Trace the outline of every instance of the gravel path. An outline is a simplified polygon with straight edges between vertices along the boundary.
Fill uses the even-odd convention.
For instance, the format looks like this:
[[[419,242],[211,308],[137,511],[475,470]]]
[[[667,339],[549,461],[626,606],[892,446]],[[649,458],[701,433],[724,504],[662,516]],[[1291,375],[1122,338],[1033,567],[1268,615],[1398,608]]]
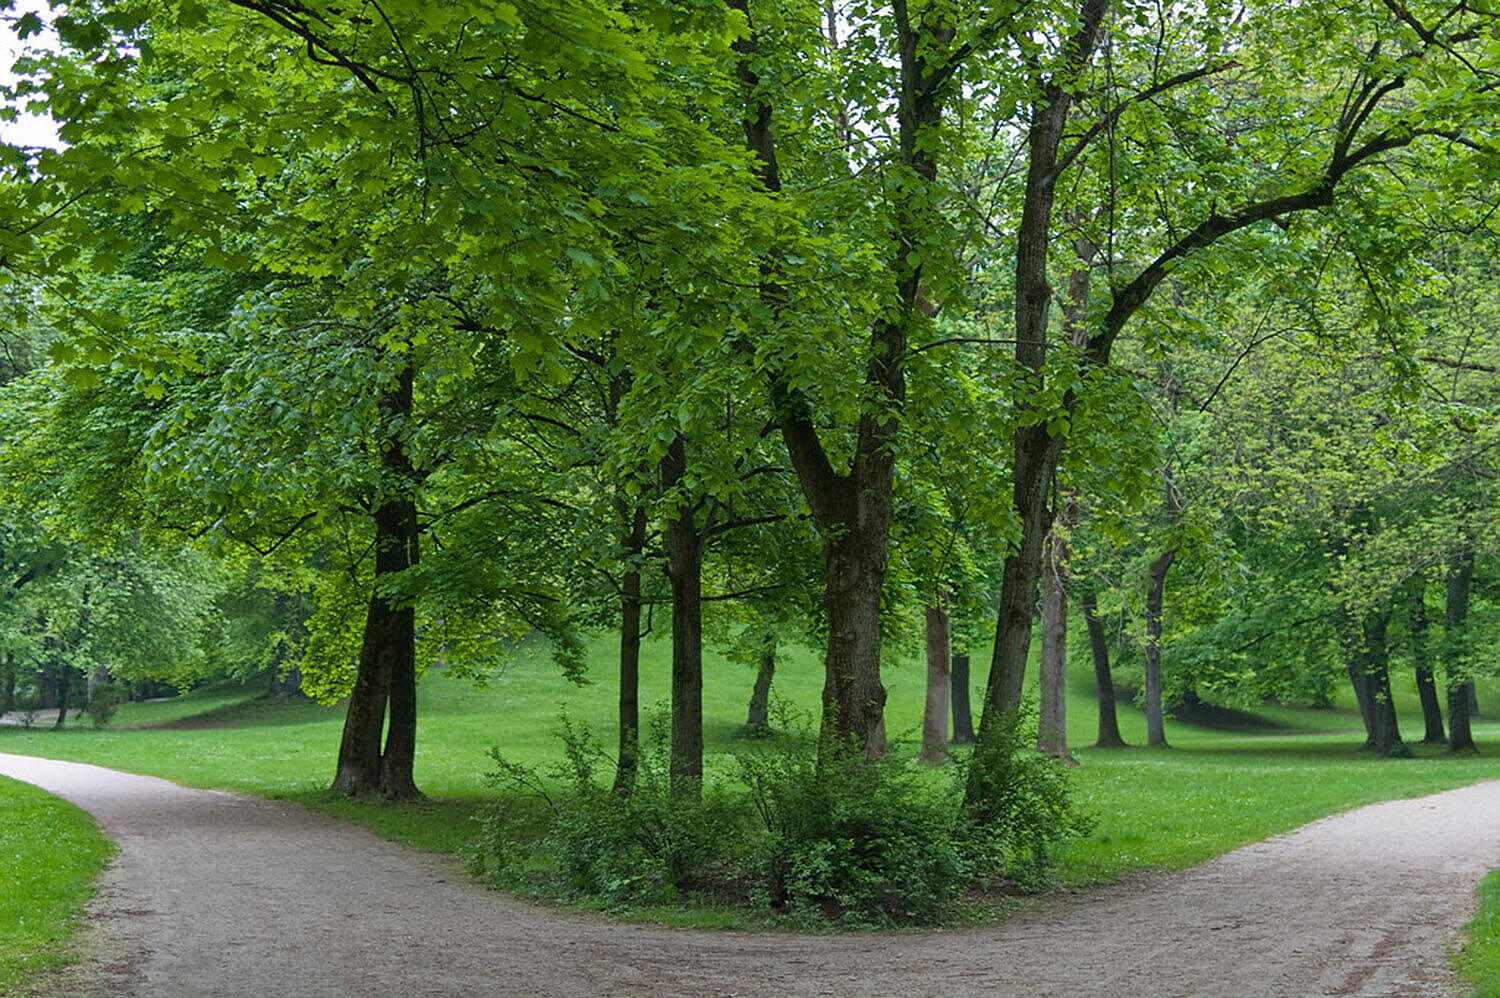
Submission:
[[[697,931],[615,924],[602,918],[545,910],[475,886],[458,866],[287,803],[183,788],[168,782],[79,764],[0,754],[0,773],[36,784],[89,810],[122,848],[93,904],[84,937],[88,958],[54,986],[58,994],[85,996],[520,996],[684,995],[689,996],[899,995],[1134,996],[1442,996],[1460,993],[1445,967],[1460,926],[1471,917],[1474,884],[1500,860],[1500,780],[1413,800],[1379,804],[1327,819],[1179,873],[1151,874],[1083,898],[1047,901],[997,927],[941,932],[831,936]]]

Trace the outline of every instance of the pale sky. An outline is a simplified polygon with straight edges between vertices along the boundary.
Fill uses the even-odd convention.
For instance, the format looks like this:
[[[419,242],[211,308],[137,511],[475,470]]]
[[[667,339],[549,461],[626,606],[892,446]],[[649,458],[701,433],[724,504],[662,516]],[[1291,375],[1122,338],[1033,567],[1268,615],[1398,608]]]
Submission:
[[[38,13],[45,22],[50,22],[51,12],[46,0],[18,0],[11,10],[0,16],[0,80],[8,84],[15,79],[10,70],[23,45],[15,35],[13,27],[15,20],[30,10]],[[34,146],[40,145],[59,146],[56,124],[49,118],[23,114],[16,122],[0,122],[0,141],[13,145]],[[48,47],[56,44],[56,35],[49,29],[28,38],[26,44],[30,46]]]

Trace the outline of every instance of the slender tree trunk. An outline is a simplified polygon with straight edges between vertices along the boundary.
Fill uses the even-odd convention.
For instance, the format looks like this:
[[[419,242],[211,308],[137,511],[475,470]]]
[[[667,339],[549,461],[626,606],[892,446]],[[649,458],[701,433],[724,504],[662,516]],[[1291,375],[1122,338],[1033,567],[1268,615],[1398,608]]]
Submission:
[[[402,438],[394,434],[387,440],[381,457],[382,495],[374,513],[375,539],[375,571],[354,685],[350,696],[332,791],[365,800],[382,795],[395,800],[419,798],[413,774],[416,730],[415,611],[410,599],[393,599],[381,590],[392,578],[417,563],[419,534],[414,495],[416,477]],[[389,425],[405,425],[412,416],[413,371],[408,366],[398,375],[398,385],[382,397],[381,407]],[[381,737],[388,701],[390,709],[389,729],[382,752]]]
[[[775,636],[768,632],[764,641],[764,648],[760,661],[748,709],[746,727],[751,733],[764,733],[770,731],[769,714],[769,698],[776,666]]]
[[[1096,594],[1090,590],[1082,594],[1081,602],[1089,638],[1095,676],[1098,701],[1098,736],[1095,746],[1101,748],[1126,748],[1118,726],[1115,691],[1109,662],[1107,641],[1102,623],[1098,616]]]
[[[1372,722],[1370,734],[1371,748],[1379,757],[1388,757],[1400,751],[1401,742],[1390,684],[1388,651],[1386,635],[1390,612],[1389,607],[1367,613],[1362,627],[1364,639],[1363,671],[1367,686]]]
[[[1334,624],[1339,643],[1345,654],[1347,673],[1355,695],[1366,737],[1364,748],[1371,749],[1374,745],[1373,733],[1375,726],[1370,688],[1364,665],[1365,646],[1362,635],[1355,625],[1349,608],[1341,602],[1336,607],[1334,613]],[[1336,555],[1343,549],[1336,544],[1332,549]]]
[[[952,744],[973,744],[975,740],[970,697],[970,658],[967,654],[951,656],[950,684],[952,697]]]
[[[1044,542],[1052,523],[1052,511],[1046,500],[1063,442],[1062,436],[1050,437],[1043,426],[1028,426],[1016,431],[1016,464],[1013,502],[1021,518],[1022,532],[1019,545],[1008,553],[1003,562],[1001,592],[997,613],[995,642],[980,725],[981,738],[990,726],[1014,716],[1020,705],[1041,573]]]
[[[1409,608],[1408,631],[1416,683],[1424,719],[1424,744],[1442,744],[1446,742],[1442,714],[1436,689],[1427,644],[1428,619],[1425,602],[1426,579],[1420,574],[1413,576],[1408,590]]]
[[[925,609],[927,677],[922,746],[919,761],[938,766],[947,759],[949,704],[952,693],[949,620],[945,594],[939,593],[937,600]]]
[[[4,682],[3,689],[0,689],[0,713],[12,712],[15,708],[15,694],[17,683],[14,656],[13,652],[6,652],[4,662]]]
[[[1169,549],[1151,563],[1146,610],[1145,689],[1148,734],[1147,743],[1148,747],[1168,747],[1165,735],[1162,696],[1162,678],[1160,652],[1162,623],[1161,618],[1165,578],[1176,556],[1176,549]]]
[[[1469,638],[1466,622],[1476,556],[1471,548],[1458,553],[1451,562],[1446,582],[1446,636],[1445,640],[1449,710],[1449,731],[1448,748],[1450,752],[1477,752],[1471,729],[1471,700],[1473,681],[1468,671]]]
[[[702,535],[694,524],[694,508],[681,499],[666,529],[667,569],[671,586],[672,606],[671,724],[669,774],[672,793],[693,797],[700,793],[703,767],[701,574],[703,547]],[[663,485],[669,489],[682,485],[686,469],[685,439],[680,435],[675,438],[662,462]]]
[[[58,702],[58,713],[53,727],[60,729],[64,727],[68,710],[71,687],[71,675],[74,667],[60,660],[57,666],[58,684],[57,692]]]
[[[1106,0],[1081,0],[1078,21],[1057,74],[1038,83],[1027,134],[1027,176],[1015,246],[1015,361],[1037,390],[1042,388],[1049,330],[1050,305],[1054,292],[1047,264],[1052,239],[1051,222],[1056,193],[1058,154],[1073,102],[1072,76],[1093,59],[1109,4]],[[1001,592],[996,620],[996,637],[979,733],[979,741],[985,744],[988,734],[1013,721],[1020,702],[1040,578],[1043,542],[1051,526],[1052,513],[1047,501],[1064,443],[1064,434],[1048,432],[1051,420],[1043,419],[1032,425],[1019,427],[1013,437],[1013,504],[1022,524],[1019,544],[1008,552],[1003,565]],[[964,802],[970,810],[986,806],[978,798],[990,783],[983,774],[971,771]]]
[[[641,575],[638,560],[644,549],[647,524],[646,510],[637,506],[629,516],[629,528],[624,540],[625,551],[630,561],[622,579],[621,608],[619,639],[619,681],[618,714],[619,739],[614,791],[618,796],[627,796],[633,788],[638,765],[639,745],[639,666],[642,631]]]
[[[1048,540],[1042,586],[1042,643],[1040,667],[1040,713],[1038,727],[1038,751],[1077,765],[1067,748],[1066,733],[1067,547],[1055,528]],[[1056,526],[1065,529],[1070,525],[1071,518],[1066,511]]]

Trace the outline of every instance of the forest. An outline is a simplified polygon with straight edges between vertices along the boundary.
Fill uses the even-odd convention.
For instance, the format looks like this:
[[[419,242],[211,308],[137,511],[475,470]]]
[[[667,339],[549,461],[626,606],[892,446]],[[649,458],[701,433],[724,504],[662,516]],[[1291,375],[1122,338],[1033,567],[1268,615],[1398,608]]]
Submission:
[[[1473,753],[1474,680],[1500,673],[1500,290],[1496,290],[1500,96],[1500,12],[1486,0],[1287,4],[1266,0],[759,1],[590,0],[81,2],[9,15],[22,46],[4,114],[45,114],[58,124],[55,144],[0,147],[0,379],[0,679],[6,712],[87,705],[107,724],[112,706],[231,676],[347,707],[340,743],[328,745],[329,789],[357,799],[419,799],[417,683],[429,672],[486,684],[523,648],[545,647],[564,674],[586,684],[585,648],[608,640],[618,701],[598,797],[587,732],[566,735],[582,794],[601,808],[658,792],[689,825],[712,823],[719,799],[704,766],[704,648],[744,661],[751,727],[774,728],[775,668],[788,647],[815,648],[823,675],[806,756],[748,766],[739,778],[780,818],[857,795],[948,828],[948,880],[979,876],[1087,826],[1067,800],[1063,678],[1070,631],[1086,633],[1097,681],[1100,745],[1119,744],[1116,697],[1144,706],[1150,746],[1167,745],[1164,718],[1259,705],[1357,703],[1369,753],[1399,758],[1418,740]],[[670,700],[658,755],[638,689],[643,637],[670,635]],[[888,717],[882,670],[899,658],[926,663],[925,716]],[[917,727],[921,761],[959,774],[937,799],[902,773],[887,733]],[[1392,675],[1415,682],[1425,729],[1399,730]]]

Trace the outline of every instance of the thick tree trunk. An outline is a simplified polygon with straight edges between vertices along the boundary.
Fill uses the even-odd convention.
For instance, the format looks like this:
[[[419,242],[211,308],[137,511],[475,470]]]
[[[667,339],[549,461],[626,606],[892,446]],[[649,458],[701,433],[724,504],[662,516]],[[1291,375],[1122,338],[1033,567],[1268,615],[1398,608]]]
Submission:
[[[748,708],[746,726],[751,733],[765,733],[770,731],[769,714],[769,698],[776,666],[775,637],[768,633],[765,638],[764,649],[759,664],[750,702]]]
[[[703,539],[694,522],[694,508],[682,500],[667,525],[665,539],[672,604],[671,723],[669,775],[672,792],[692,797],[701,793],[703,762],[702,700],[702,573]],[[685,476],[686,464],[685,439],[678,435],[662,461],[663,484],[669,489],[680,486]]]
[[[1424,718],[1424,744],[1442,744],[1446,742],[1442,714],[1436,689],[1427,644],[1428,619],[1425,602],[1425,578],[1418,573],[1411,581],[1408,592],[1409,606],[1408,629],[1415,679]]]
[[[1449,712],[1449,731],[1448,748],[1450,752],[1476,752],[1471,725],[1473,681],[1468,671],[1468,652],[1469,640],[1466,623],[1475,560],[1473,550],[1464,550],[1451,561],[1446,583],[1446,635],[1445,639]]]
[[[970,697],[970,656],[965,654],[952,656],[950,676],[952,711],[952,744],[973,744],[975,740]]]
[[[394,599],[381,591],[391,578],[417,563],[419,534],[414,495],[416,477],[402,438],[394,434],[387,440],[381,457],[382,495],[373,517],[375,529],[375,570],[354,686],[350,696],[332,791],[364,800],[383,795],[394,800],[420,798],[413,773],[416,731],[415,612],[410,599]],[[380,407],[389,424],[405,425],[412,417],[413,371],[408,367],[399,374],[398,385],[384,396]],[[388,701],[390,708],[390,722],[383,752],[380,743]]]
[[[937,766],[947,760],[948,712],[952,692],[949,620],[945,596],[940,593],[936,602],[925,608],[927,676],[922,745],[919,761]]]
[[[624,547],[630,563],[622,578],[619,641],[618,751],[616,772],[613,789],[618,796],[627,796],[633,788],[638,765],[639,745],[639,666],[642,631],[641,575],[637,560],[644,549],[647,523],[645,508],[637,507],[630,515],[630,527],[624,539]]]
[[[1146,606],[1145,690],[1148,736],[1147,747],[1168,747],[1164,731],[1164,720],[1162,696],[1161,647],[1162,611],[1165,577],[1176,557],[1176,549],[1170,549],[1153,561],[1150,567],[1149,585]]]
[[[879,675],[881,631],[879,609],[885,571],[885,545],[853,531],[825,539],[826,582],[824,608],[828,627],[820,745],[825,750],[852,750],[872,759],[885,752],[883,709],[887,694]]]
[[[1056,195],[1058,153],[1073,103],[1072,74],[1093,59],[1109,4],[1106,0],[1082,0],[1077,26],[1056,76],[1039,82],[1028,129],[1026,186],[1015,243],[1015,358],[1018,368],[1028,372],[1034,388],[1041,389],[1048,342],[1050,305],[1054,294],[1047,258],[1052,241],[1051,221]],[[1019,545],[1008,552],[1004,562],[994,648],[980,728],[981,743],[990,730],[1013,721],[1021,697],[1040,578],[1043,541],[1051,527],[1052,512],[1047,500],[1064,442],[1063,433],[1051,434],[1047,418],[1017,429],[1013,439],[1013,502],[1022,527]],[[965,803],[974,806],[983,781],[971,777]]]
[[[1055,529],[1048,539],[1042,583],[1042,643],[1040,665],[1040,706],[1037,747],[1040,752],[1057,757],[1071,764],[1076,764],[1068,750],[1066,735],[1067,546]],[[1066,526],[1070,518],[1066,514],[1058,520],[1060,526]]]
[[[1102,623],[1098,616],[1096,594],[1090,589],[1082,595],[1081,602],[1090,644],[1095,676],[1098,702],[1098,735],[1095,746],[1101,748],[1126,748],[1118,726],[1115,691],[1109,662],[1107,641]]]

